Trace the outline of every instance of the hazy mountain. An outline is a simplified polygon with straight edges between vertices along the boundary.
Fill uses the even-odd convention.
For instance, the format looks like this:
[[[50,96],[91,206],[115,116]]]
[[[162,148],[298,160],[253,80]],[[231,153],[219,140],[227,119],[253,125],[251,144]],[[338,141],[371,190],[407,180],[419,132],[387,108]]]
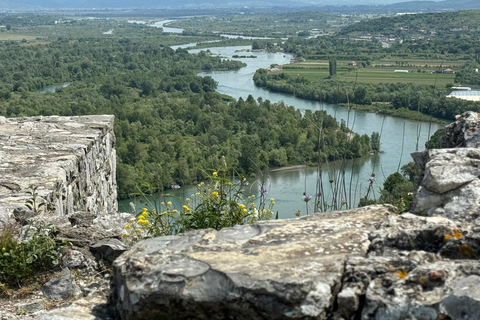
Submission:
[[[178,0],[174,1],[170,0],[75,0],[19,0],[15,1],[7,0],[0,0],[0,8],[4,10],[20,8],[43,9],[83,8],[154,8],[163,9],[170,8],[175,9],[182,8],[230,8],[253,7],[286,7],[323,6],[332,5],[336,6],[341,5],[351,6],[360,5],[382,5],[408,1],[406,0],[310,0],[257,0],[253,1],[223,0]]]
[[[392,10],[399,11],[403,11],[407,12],[414,11],[433,11],[452,10],[475,9],[480,9],[480,0],[447,0],[445,1],[434,2],[430,1],[410,1],[401,3],[397,3],[386,6]]]
[[[128,8],[183,9],[205,10],[218,9],[242,9],[277,8],[281,7],[294,9],[299,8],[324,11],[348,13],[351,12],[383,12],[387,11],[396,12],[427,12],[449,10],[480,9],[480,0],[443,0],[421,1],[397,0],[249,0],[245,1],[231,0],[137,0],[20,0],[13,1],[8,0],[0,0],[0,10],[24,9],[31,10],[54,9],[93,9],[111,8],[113,9]]]

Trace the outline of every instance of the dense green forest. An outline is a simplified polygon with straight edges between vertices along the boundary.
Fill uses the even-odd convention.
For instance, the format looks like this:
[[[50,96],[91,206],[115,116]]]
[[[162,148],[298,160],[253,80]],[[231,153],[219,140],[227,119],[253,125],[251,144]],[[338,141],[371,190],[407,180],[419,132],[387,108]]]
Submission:
[[[224,155],[229,166],[244,174],[252,173],[259,169],[296,164],[315,163],[319,160],[332,160],[362,156],[370,152],[369,137],[354,134],[323,112],[308,112],[304,114],[292,107],[249,98],[236,101],[215,91],[217,83],[210,77],[200,77],[195,74],[202,70],[226,70],[242,67],[242,62],[223,60],[204,52],[197,55],[190,54],[184,49],[174,50],[164,44],[173,42],[167,35],[142,36],[142,27],[125,23],[122,27],[127,34],[138,34],[134,37],[83,36],[82,31],[90,26],[87,20],[77,24],[76,38],[72,33],[36,45],[26,42],[6,41],[0,44],[0,114],[8,117],[38,115],[54,115],[114,114],[118,156],[117,177],[120,198],[138,192],[150,192],[177,184],[190,184],[201,180],[219,166],[220,160]],[[60,84],[67,82],[71,84],[52,93],[41,93],[37,90],[48,84]],[[62,25],[47,26],[61,33]],[[92,25],[102,24],[97,20],[92,20]]]

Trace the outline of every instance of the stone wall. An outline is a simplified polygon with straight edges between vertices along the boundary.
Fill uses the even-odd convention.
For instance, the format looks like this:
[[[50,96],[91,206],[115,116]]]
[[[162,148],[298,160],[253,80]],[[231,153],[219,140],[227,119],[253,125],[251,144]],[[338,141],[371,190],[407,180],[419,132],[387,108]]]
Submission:
[[[23,209],[30,196],[26,193],[31,185],[35,186],[40,197],[53,205],[55,214],[61,216],[78,211],[88,211],[94,214],[111,213],[117,209],[116,166],[115,137],[113,131],[114,116],[109,115],[92,115],[94,116],[62,117],[57,116],[45,117],[9,118],[0,117],[0,222],[4,222],[17,210]]]

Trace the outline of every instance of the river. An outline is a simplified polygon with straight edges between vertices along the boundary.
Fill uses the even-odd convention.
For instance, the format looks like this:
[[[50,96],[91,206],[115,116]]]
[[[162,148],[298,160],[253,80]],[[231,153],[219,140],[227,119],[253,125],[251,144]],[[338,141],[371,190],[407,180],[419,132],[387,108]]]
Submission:
[[[255,99],[260,98],[274,102],[282,101],[301,110],[324,110],[339,121],[342,119],[346,121],[349,128],[358,133],[370,135],[373,131],[381,132],[381,147],[382,153],[377,155],[348,161],[345,167],[345,173],[341,174],[340,163],[324,164],[322,174],[324,187],[323,191],[327,204],[331,204],[335,188],[341,187],[346,189],[337,198],[337,206],[343,203],[342,209],[356,207],[360,198],[365,196],[370,176],[374,173],[376,178],[370,198],[379,198],[378,190],[383,184],[384,179],[390,174],[395,172],[403,165],[411,161],[410,153],[415,151],[424,149],[424,145],[430,135],[440,128],[440,124],[414,121],[371,113],[359,111],[348,112],[347,108],[336,105],[300,99],[289,95],[270,92],[262,88],[256,87],[253,82],[253,75],[257,69],[275,64],[290,64],[291,55],[280,53],[255,52],[256,59],[248,58],[233,59],[245,62],[247,66],[236,71],[223,71],[201,72],[200,76],[210,76],[218,82],[218,92],[237,98],[245,99],[251,94]],[[317,168],[295,167],[288,169],[270,171],[267,183],[268,197],[275,198],[274,212],[278,211],[280,219],[294,217],[295,210],[300,210],[302,215],[313,211],[313,201],[309,202],[307,211],[306,203],[301,200],[304,192],[313,196],[317,193]],[[249,47],[212,47],[204,50],[209,50],[213,54],[230,59],[241,51],[249,50]],[[174,195],[188,197],[195,192],[195,188],[191,186],[174,191]],[[259,195],[258,183],[251,181],[250,189],[245,193]],[[123,200],[119,209],[129,211],[128,201]],[[198,53],[200,49],[193,49],[190,53]],[[180,47],[188,47],[194,44],[188,44]]]

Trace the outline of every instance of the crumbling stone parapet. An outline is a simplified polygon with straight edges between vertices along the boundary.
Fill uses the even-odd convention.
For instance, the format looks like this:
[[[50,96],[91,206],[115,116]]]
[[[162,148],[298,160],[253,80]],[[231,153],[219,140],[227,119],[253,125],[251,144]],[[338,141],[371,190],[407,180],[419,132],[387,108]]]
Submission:
[[[115,136],[113,130],[114,117],[110,115],[94,115],[92,116],[66,117],[57,116],[43,117],[8,118],[0,117],[0,223],[11,217],[15,209],[23,208],[30,196],[26,193],[31,185],[36,187],[39,197],[53,205],[55,215],[65,215],[81,210],[96,214],[113,212],[117,207],[117,202]]]

